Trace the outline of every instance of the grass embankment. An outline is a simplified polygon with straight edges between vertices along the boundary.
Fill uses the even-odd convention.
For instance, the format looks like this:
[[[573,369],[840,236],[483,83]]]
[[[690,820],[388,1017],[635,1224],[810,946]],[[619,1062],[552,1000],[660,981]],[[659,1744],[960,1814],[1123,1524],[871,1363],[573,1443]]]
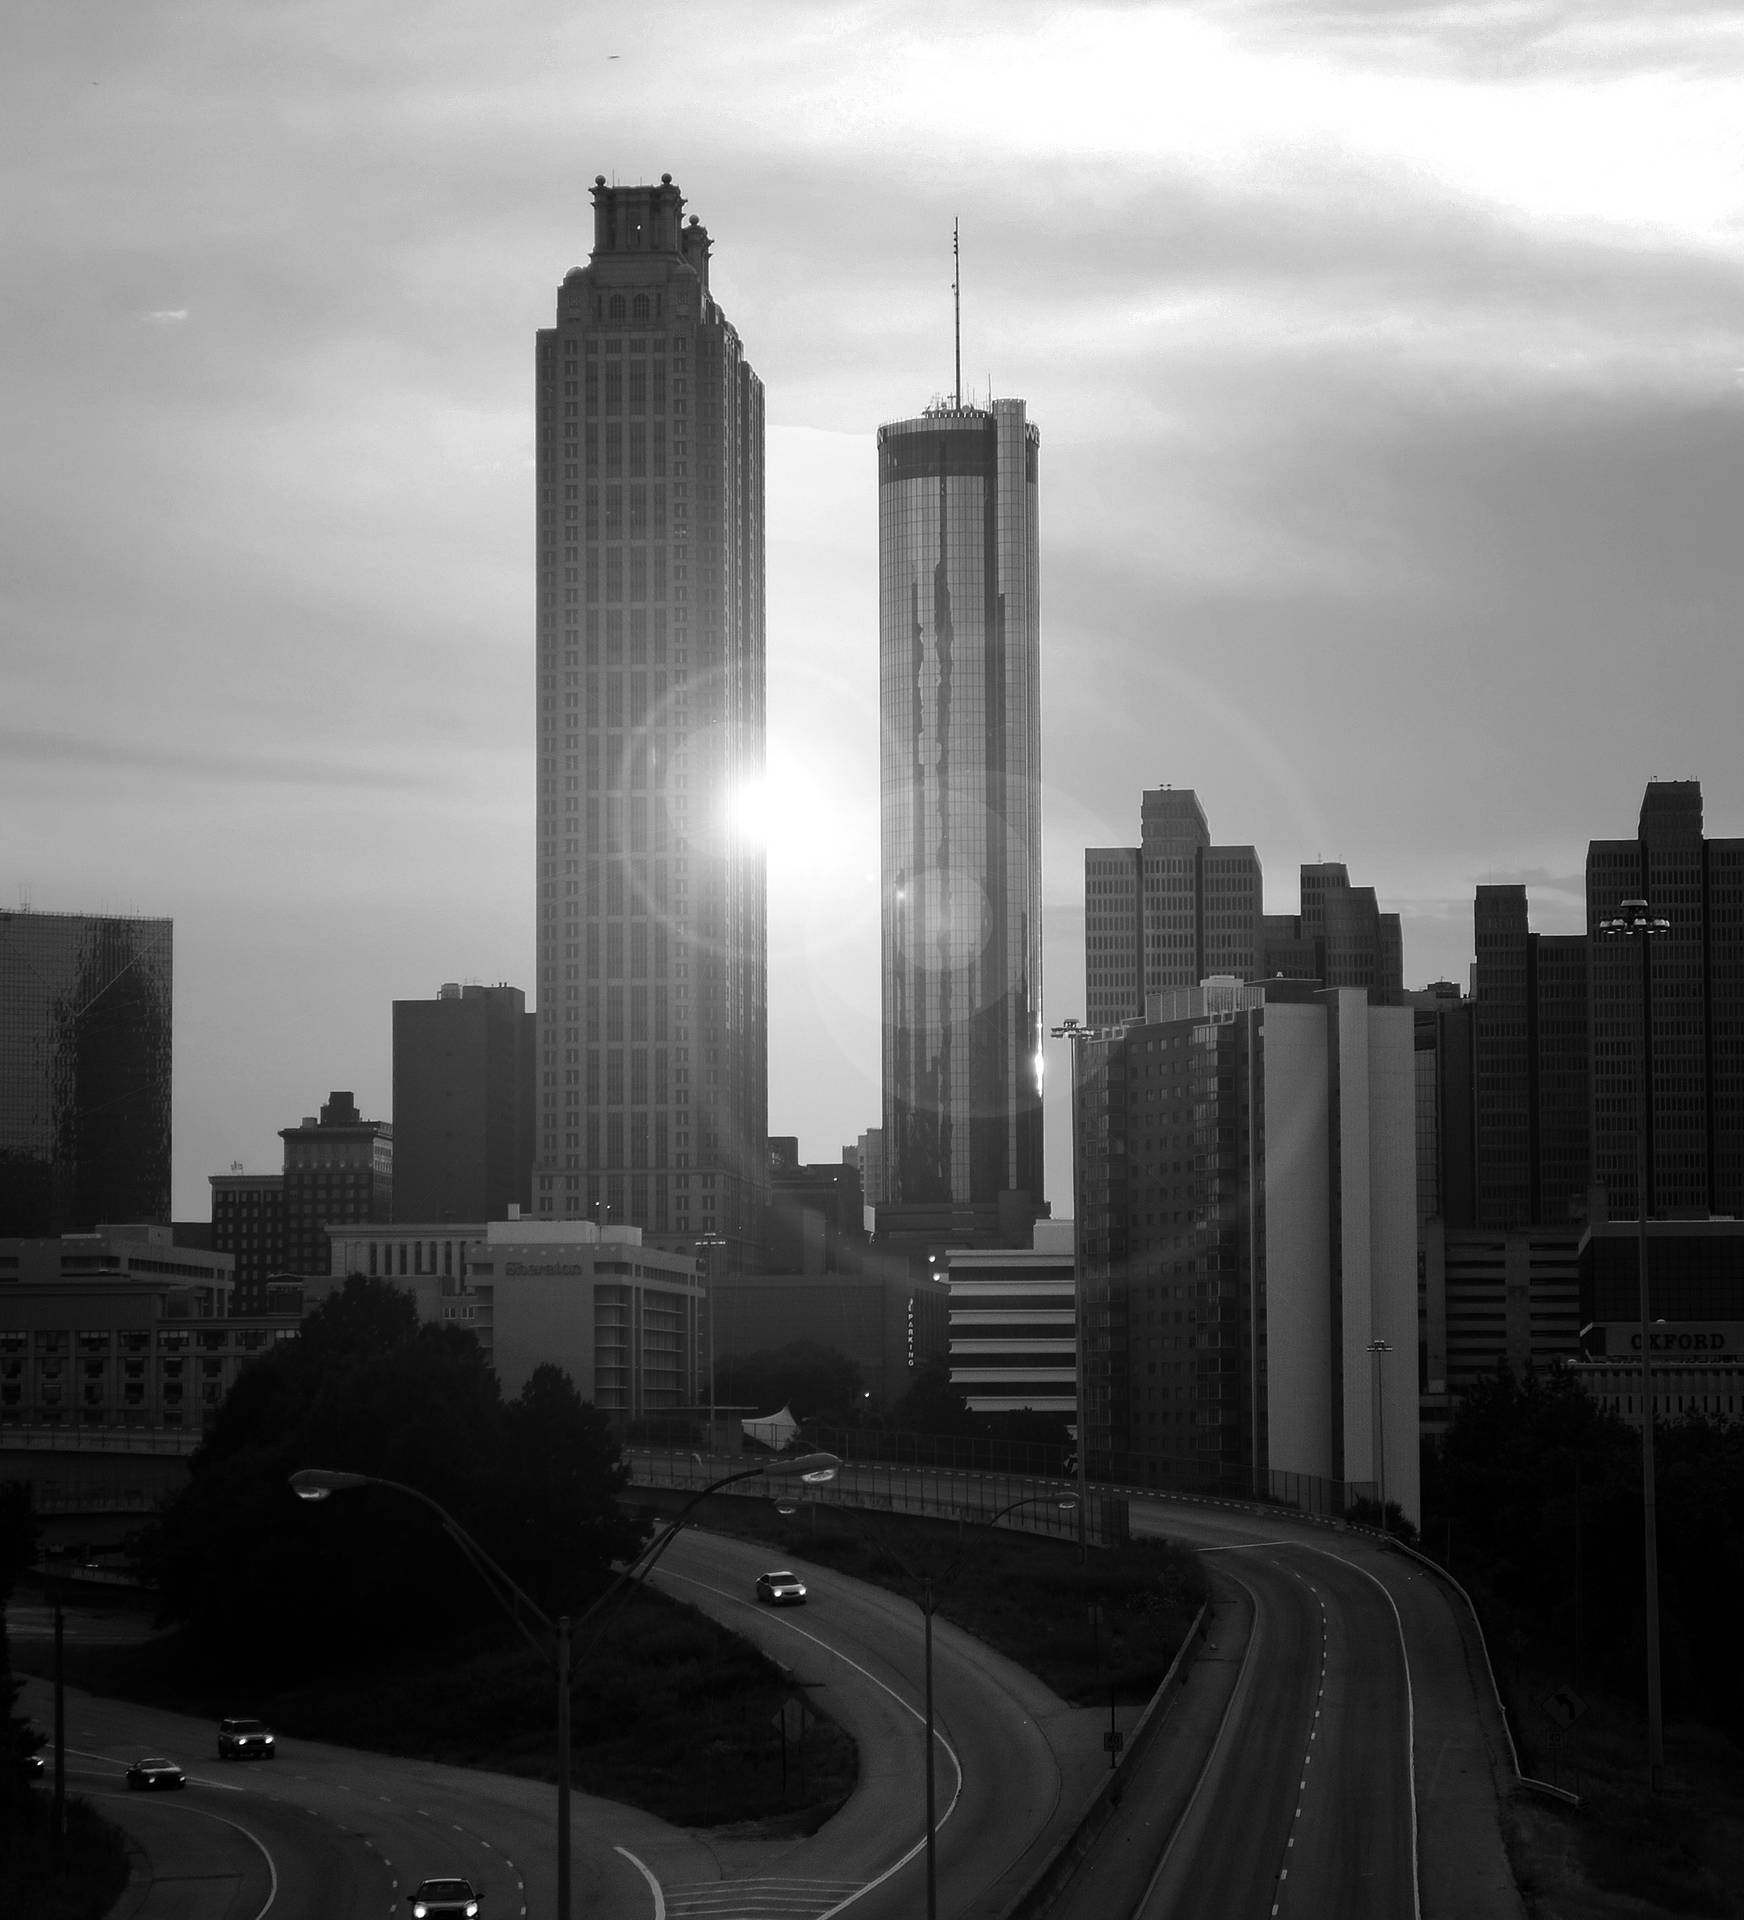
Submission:
[[[710,1500],[696,1522],[713,1530],[770,1543],[770,1566],[806,1559],[919,1600],[921,1575],[933,1578],[935,1612],[1028,1669],[1069,1702],[1105,1703],[1112,1685],[1119,1700],[1147,1699],[1163,1677],[1209,1590],[1201,1563],[1190,1549],[1151,1539],[1092,1552],[1082,1567],[1075,1543],[1021,1532],[809,1502],[784,1516],[770,1500],[722,1495]],[[688,1496],[637,1488],[637,1503],[669,1513]]]
[[[1563,1733],[1541,1704],[1568,1680],[1553,1649],[1528,1644],[1503,1657],[1499,1675],[1526,1773],[1580,1793],[1582,1807],[1568,1810],[1536,1796],[1519,1795],[1508,1814],[1507,1831],[1512,1867],[1533,1920],[1612,1920],[1612,1916],[1703,1916],[1707,1920],[1744,1920],[1744,1757],[1735,1745],[1714,1729],[1679,1721],[1666,1726],[1665,1790],[1655,1797],[1646,1784],[1645,1721],[1639,1709],[1584,1678],[1577,1691],[1587,1710]]]
[[[853,1787],[858,1762],[851,1738],[814,1710],[803,1742],[784,1740],[777,1720],[788,1694],[777,1669],[756,1650],[693,1610],[653,1593],[639,1594],[590,1651],[578,1646],[572,1712],[574,1786],[692,1827],[772,1820],[802,1831],[821,1823]],[[388,1666],[328,1667],[315,1676],[294,1676],[268,1649],[250,1671],[215,1670],[179,1635],[158,1636],[135,1646],[65,1645],[66,1678],[77,1687],[215,1721],[226,1714],[257,1713],[286,1735],[407,1757],[554,1780],[554,1683],[550,1669],[517,1639],[492,1631]],[[46,1672],[46,1649],[14,1660],[20,1671]]]
[[[129,1865],[125,1837],[81,1800],[69,1799],[66,1807],[67,1829],[59,1867],[51,1828],[52,1798],[47,1790],[32,1789],[23,1804],[0,1812],[0,1911],[23,1920],[99,1920],[112,1908],[128,1881]]]

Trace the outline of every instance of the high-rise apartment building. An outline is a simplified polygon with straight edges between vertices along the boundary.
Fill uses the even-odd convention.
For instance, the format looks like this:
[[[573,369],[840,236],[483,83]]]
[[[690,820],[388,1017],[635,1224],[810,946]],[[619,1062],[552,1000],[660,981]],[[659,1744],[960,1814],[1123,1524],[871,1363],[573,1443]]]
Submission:
[[[393,1002],[394,1218],[399,1222],[485,1221],[508,1218],[511,1205],[530,1210],[535,1088],[535,1016],[526,1012],[523,991],[509,986],[444,983],[435,999]]]
[[[350,1091],[334,1091],[316,1116],[304,1117],[300,1126],[280,1130],[284,1146],[282,1201],[285,1268],[291,1272],[319,1276],[329,1272],[330,1244],[326,1229],[331,1226],[390,1221],[393,1217],[393,1129],[390,1123],[363,1118]]]
[[[763,769],[765,717],[763,390],[710,289],[710,239],[672,183],[615,187],[594,184],[594,243],[589,262],[562,280],[554,325],[537,336],[538,1105],[534,1216],[640,1226],[652,1240],[720,1235],[725,1268],[753,1259],[764,1213],[766,1120],[765,897],[762,852],[734,827],[733,799]]]
[[[1261,968],[1262,874],[1253,846],[1212,846],[1205,814],[1194,790],[1164,788],[1144,792],[1141,803],[1141,846],[1135,849],[1089,848],[1085,854],[1085,885],[1087,1025],[1098,1029],[1143,1016],[1146,994],[1196,985],[1214,975],[1253,980]]]
[[[1642,956],[1639,940],[1601,937],[1598,924],[1618,915],[1623,901],[1641,898],[1670,928],[1649,942],[1651,1013],[1647,1036],[1648,1114],[1648,1213],[1663,1218],[1744,1215],[1744,839],[1704,839],[1701,788],[1696,781],[1654,781],[1645,790],[1636,839],[1590,842],[1586,873],[1591,992],[1593,1178],[1604,1187],[1611,1218],[1637,1218],[1636,1135],[1642,1031]]]
[[[1384,1480],[1386,1495],[1414,1516],[1417,1502],[1417,1322],[1413,1010],[1372,1006],[1362,989],[1322,990],[1305,981],[1220,981],[1153,996],[1145,1019],[1080,1040],[1075,1049],[1076,1215],[1085,1445],[1097,1477],[1274,1496],[1332,1512]]]
[[[946,403],[879,429],[879,471],[883,1117],[885,1175],[879,1230],[959,1241],[1022,1234],[1042,1207],[1041,1022],[1038,436],[1020,399],[998,399],[986,407]]]
[[[169,1222],[171,1202],[171,1083],[173,936],[169,919],[0,911],[0,1235],[39,1237],[89,1231],[104,1222]]]

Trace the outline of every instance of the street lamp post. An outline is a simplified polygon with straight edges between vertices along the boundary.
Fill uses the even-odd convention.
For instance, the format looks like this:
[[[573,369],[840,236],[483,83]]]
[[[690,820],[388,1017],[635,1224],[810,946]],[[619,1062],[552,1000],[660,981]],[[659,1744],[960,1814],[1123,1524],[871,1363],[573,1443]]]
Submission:
[[[1378,1503],[1383,1531],[1390,1532],[1387,1511],[1385,1479],[1384,1381],[1381,1362],[1384,1356],[1392,1351],[1390,1344],[1384,1340],[1378,1339],[1368,1342],[1367,1349],[1373,1360],[1376,1437],[1375,1457]]]
[[[1076,1463],[1079,1565],[1087,1565],[1089,1507],[1087,1473],[1088,1446],[1086,1360],[1082,1284],[1077,1255],[1078,1234],[1075,1225],[1074,1270],[1077,1426]],[[1090,1030],[1075,1018],[1068,1018],[1049,1030],[1052,1038],[1066,1038],[1071,1042],[1072,1082],[1071,1088],[1073,1157],[1074,1215],[1079,1211],[1076,1200],[1076,1178],[1079,1162],[1078,1118],[1079,1064],[1079,1044],[1088,1037]]]
[[[889,1537],[882,1534],[878,1537],[908,1575],[922,1588],[918,1602],[923,1616],[923,1688],[925,1759],[924,1763],[926,1920],[937,1920],[937,1836],[935,1770],[935,1724],[933,1658],[933,1619],[935,1608],[935,1575],[918,1571]],[[1011,1502],[976,1524],[979,1530],[993,1527],[1000,1519],[1022,1507],[1035,1504],[1052,1504],[1065,1513],[1080,1507],[1076,1495],[1029,1495]],[[960,1565],[965,1551],[961,1548],[941,1579],[948,1582]]]
[[[707,1280],[706,1295],[707,1317],[708,1447],[712,1455],[716,1442],[715,1335],[716,1269],[716,1253],[728,1243],[722,1235],[708,1233],[697,1242],[699,1248],[705,1250]]]
[[[1642,1431],[1644,1606],[1649,1780],[1652,1793],[1662,1791],[1664,1767],[1660,1659],[1654,1439],[1654,1395],[1651,1352],[1648,1243],[1651,995],[1650,947],[1652,939],[1670,931],[1670,921],[1652,914],[1645,899],[1623,900],[1618,916],[1598,922],[1600,935],[1633,941],[1639,950],[1640,1022],[1636,1148],[1638,1237],[1638,1295]]]
[[[339,1470],[307,1468],[291,1475],[290,1484],[300,1499],[320,1502],[335,1492],[375,1486],[408,1496],[431,1510],[528,1644],[553,1668],[556,1681],[557,1793],[557,1920],[571,1920],[570,1760],[571,1656],[574,1627],[587,1625],[607,1603],[650,1570],[700,1500],[725,1485],[746,1478],[798,1476],[812,1481],[831,1478],[840,1463],[834,1455],[816,1454],[769,1462],[722,1477],[697,1495],[659,1537],[624,1567],[574,1624],[566,1614],[553,1621],[436,1500],[413,1486],[377,1476]],[[545,1631],[549,1645],[529,1627],[528,1617]]]

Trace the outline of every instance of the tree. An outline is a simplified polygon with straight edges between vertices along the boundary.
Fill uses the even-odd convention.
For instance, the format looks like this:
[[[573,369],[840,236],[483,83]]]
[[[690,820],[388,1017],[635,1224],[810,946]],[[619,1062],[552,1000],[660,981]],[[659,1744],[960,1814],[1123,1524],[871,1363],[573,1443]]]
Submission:
[[[297,1500],[289,1475],[304,1467],[340,1468],[400,1482],[430,1497],[500,1560],[515,1579],[561,1600],[598,1582],[628,1538],[617,1506],[618,1454],[601,1418],[555,1368],[544,1368],[509,1408],[474,1337],[460,1328],[419,1324],[412,1298],[385,1283],[354,1276],[288,1340],[247,1366],[190,1466],[189,1484],[167,1506],[147,1550],[165,1619],[181,1624],[216,1661],[272,1659],[292,1673],[434,1640],[495,1615],[490,1595],[427,1506],[390,1490],[362,1488],[316,1504]]]
[[[551,1614],[576,1607],[597,1586],[600,1571],[615,1561],[630,1559],[646,1536],[645,1525],[617,1502],[629,1478],[601,1411],[582,1400],[568,1374],[549,1362],[536,1369],[518,1396],[504,1409],[503,1442],[496,1468],[489,1545],[499,1559],[520,1569],[528,1589]]]
[[[10,1825],[20,1811],[27,1791],[23,1762],[44,1743],[25,1717],[16,1710],[21,1685],[12,1671],[5,1613],[18,1579],[33,1559],[38,1531],[28,1484],[17,1482],[0,1482],[0,1821]]]
[[[857,1421],[862,1403],[862,1374],[857,1364],[837,1350],[814,1341],[800,1340],[776,1348],[716,1362],[716,1397],[724,1403],[754,1407],[757,1411],[773,1413],[785,1403],[801,1422],[843,1427]]]
[[[942,1437],[976,1437],[983,1432],[981,1420],[969,1409],[965,1396],[951,1382],[948,1362],[932,1359],[918,1368],[910,1385],[892,1409],[890,1424],[899,1430]]]

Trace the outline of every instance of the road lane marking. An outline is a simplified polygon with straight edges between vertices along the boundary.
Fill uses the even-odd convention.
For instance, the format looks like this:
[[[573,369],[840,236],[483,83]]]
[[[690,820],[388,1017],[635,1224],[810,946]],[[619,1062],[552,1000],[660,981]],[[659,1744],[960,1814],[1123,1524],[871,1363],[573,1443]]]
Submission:
[[[663,1893],[657,1878],[644,1862],[623,1845],[616,1845],[613,1850],[623,1856],[642,1874],[650,1889],[654,1910],[654,1920],[665,1920],[666,1911]]]
[[[791,1632],[817,1646],[821,1652],[848,1665],[924,1725],[925,1713],[911,1704],[896,1691],[858,1663],[784,1617],[780,1623]],[[926,1841],[924,1831],[921,1840],[884,1871],[819,1916],[817,1920],[832,1920],[858,1900],[876,1889],[925,1851]],[[957,1780],[947,1807],[934,1818],[935,1839],[955,1809],[962,1794],[963,1778],[961,1761],[944,1733],[937,1727],[935,1715],[934,1737],[950,1758]],[[751,1606],[738,1594],[662,1567],[661,1573],[664,1578],[698,1586],[745,1607]]]
[[[1413,1897],[1413,1920],[1421,1920],[1421,1898],[1419,1884],[1418,1814],[1415,1769],[1414,1691],[1411,1677],[1409,1653],[1399,1609],[1387,1585],[1369,1569],[1328,1548],[1303,1541],[1303,1549],[1320,1553],[1361,1574],[1379,1588],[1394,1615],[1406,1685],[1407,1703],[1406,1772],[1410,1801],[1411,1878]]]

